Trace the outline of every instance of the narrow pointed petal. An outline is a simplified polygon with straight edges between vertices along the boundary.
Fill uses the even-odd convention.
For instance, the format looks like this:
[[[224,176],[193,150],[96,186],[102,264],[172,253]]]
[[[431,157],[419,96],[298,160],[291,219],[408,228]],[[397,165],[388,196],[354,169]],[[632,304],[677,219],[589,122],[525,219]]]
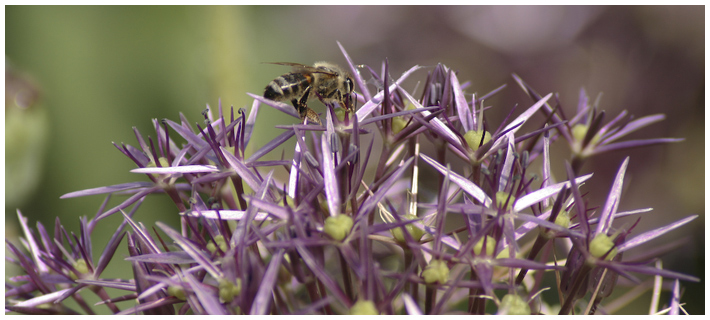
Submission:
[[[178,232],[162,222],[156,222],[156,225],[162,230],[171,238],[187,253],[215,279],[219,279],[223,277],[221,270],[213,264],[210,258],[190,241],[186,239]]]
[[[665,119],[665,114],[656,114],[647,116],[631,121],[620,130],[613,135],[605,139],[604,138],[604,143],[609,143],[614,141],[626,135],[639,129],[654,123],[661,121]]]
[[[196,263],[195,259],[192,258],[189,254],[184,251],[174,251],[170,252],[166,252],[154,254],[144,254],[136,256],[126,257],[125,260],[130,261],[134,261],[150,263],[156,263],[179,264],[185,264]]]
[[[168,306],[168,308],[172,308],[172,304],[179,302],[179,299],[173,298],[164,297],[149,301],[145,301],[130,308],[125,309],[115,315],[135,315],[141,312],[146,312],[150,310],[158,309],[165,306]],[[174,313],[174,310],[171,312]]]
[[[422,311],[414,300],[409,294],[405,293],[402,294],[402,299],[406,310],[408,315],[422,315]]]
[[[261,183],[260,179],[252,172],[248,169],[244,163],[229,152],[224,147],[220,147],[221,150],[229,164],[232,169],[247,183],[252,190],[258,189]]]
[[[289,216],[289,209],[285,208],[270,201],[267,201],[248,196],[245,197],[249,200],[250,206],[255,206],[260,209],[265,211],[270,214],[282,220],[288,220]]]
[[[642,244],[658,237],[687,223],[693,220],[699,216],[693,215],[677,221],[663,227],[648,231],[638,235],[633,238],[626,241],[617,247],[618,252],[622,252],[634,247],[638,246]]]
[[[289,139],[295,134],[293,130],[288,131],[284,132],[260,148],[251,155],[244,163],[250,164],[254,162],[274,149]]]
[[[61,196],[60,199],[64,199],[76,197],[119,192],[120,191],[142,188],[147,188],[152,186],[153,184],[149,182],[130,182],[132,183],[127,183],[109,186],[82,190],[68,193]]]
[[[514,235],[514,240],[518,240],[522,237],[528,234],[529,231],[538,226],[538,224],[534,222],[524,222],[520,227],[515,230]],[[551,213],[551,209],[550,209],[537,216],[536,218],[540,219],[547,220],[549,216]]]
[[[142,226],[134,221],[129,215],[122,211],[121,213],[123,214],[125,222],[127,222],[135,232],[135,236],[130,236],[130,238],[136,238],[140,240],[147,248],[143,250],[153,253],[160,253],[161,251],[151,237]]]
[[[324,285],[329,291],[328,293],[333,295],[338,300],[345,303],[349,303],[351,301],[347,297],[342,291],[336,281],[335,281],[328,275],[320,264],[316,260],[309,251],[302,245],[297,243],[295,247],[298,253],[300,254],[303,261],[306,265],[313,273]]]
[[[136,288],[135,284],[128,282],[124,280],[123,281],[119,280],[120,281],[110,280],[103,280],[81,279],[77,279],[76,282],[82,284],[91,285],[108,288],[118,289],[126,291],[131,291],[135,292]]]
[[[268,99],[262,96],[250,93],[246,94],[250,96],[255,99],[284,113],[300,120],[300,116],[294,107],[285,103]]]
[[[451,181],[455,183],[472,196],[479,201],[486,207],[490,206],[492,202],[491,198],[486,195],[484,191],[479,187],[472,182],[454,172],[450,172],[449,174]],[[432,166],[442,174],[446,174],[447,171],[445,167],[437,162],[433,159],[422,153],[419,157]]]
[[[541,188],[547,187],[550,183],[554,182],[552,180],[550,154],[550,144],[549,131],[546,131],[543,136],[543,157],[542,176],[542,180]],[[547,124],[544,126],[547,127]]]
[[[432,235],[435,235],[438,240],[455,250],[460,250],[462,246],[460,242],[455,238],[449,235],[443,233],[439,233],[436,229],[429,226],[424,225],[419,221],[415,221],[411,223],[416,227],[425,231]]]
[[[413,158],[411,158],[406,161],[384,182],[375,193],[371,196],[363,203],[358,211],[357,216],[360,217],[364,214],[368,214],[384,197],[389,190],[392,185],[398,180],[413,161]]]
[[[29,249],[32,259],[37,267],[38,271],[43,274],[48,272],[48,268],[46,264],[40,258],[40,249],[32,234],[28,224],[28,219],[22,215],[20,210],[17,209],[18,220],[20,223],[26,240],[29,245]]]
[[[505,191],[507,186],[510,183],[509,179],[515,158],[513,154],[515,148],[513,144],[515,140],[514,137],[513,132],[509,132],[505,135],[507,136],[508,144],[506,156],[501,172],[500,179],[498,185],[499,191]]]
[[[257,212],[257,207],[250,204],[245,212],[241,215],[236,228],[232,234],[230,241],[231,247],[244,247],[241,245],[245,242],[245,238],[251,227],[256,226],[252,222],[255,220],[262,221],[270,218],[268,214],[263,212]],[[266,197],[269,186],[272,182],[273,174],[273,170],[267,174],[261,187],[253,194],[256,199],[262,200]],[[230,279],[234,277],[226,269],[227,275]],[[226,261],[232,261],[231,259]]]
[[[62,297],[67,291],[76,290],[73,288],[68,288],[70,289],[65,289],[53,292],[39,296],[23,301],[21,301],[13,305],[13,307],[33,307],[45,304],[51,305],[56,302],[58,298]]]
[[[566,233],[575,236],[579,238],[585,237],[580,233],[570,230],[540,217],[536,217],[532,215],[528,214],[517,214],[514,219],[524,221],[527,223],[533,223],[540,226],[553,230]]]
[[[675,316],[679,315],[680,303],[679,284],[679,280],[676,279],[674,282],[671,297],[671,301],[669,315],[675,315]]]
[[[137,168],[129,171],[133,173],[158,174],[174,174],[197,173],[208,173],[217,172],[221,171],[215,166],[211,165],[182,165],[184,166],[168,167],[153,167]]]
[[[619,271],[640,273],[652,275],[659,275],[665,278],[679,279],[680,280],[695,282],[699,282],[701,280],[697,277],[676,272],[665,269],[661,269],[654,267],[646,265],[620,264],[613,264],[606,261],[601,261],[597,263],[601,266],[608,267],[614,267],[614,271]]]
[[[614,216],[617,210],[621,196],[621,192],[623,187],[623,183],[625,172],[629,162],[629,157],[627,157],[622,164],[616,176],[605,205],[600,215],[599,222],[595,231],[595,235],[603,233],[606,234],[612,224]]]
[[[168,124],[171,127],[190,144],[197,149],[208,148],[209,144],[196,134],[188,128],[170,120],[166,120]]]
[[[463,126],[464,132],[467,132],[475,129],[473,126],[473,121],[471,113],[458,79],[455,72],[451,72],[451,82],[454,95],[454,98],[457,112],[459,116],[459,120]]]
[[[475,92],[472,96],[471,104],[470,121],[472,128],[471,130],[477,130],[478,128],[478,123],[476,113],[476,105],[479,100],[480,102],[481,108],[479,109],[482,113],[483,107],[483,102],[485,98],[481,97],[477,99]]]
[[[338,187],[338,183],[336,180],[334,168],[334,162],[333,158],[334,154],[330,149],[330,144],[327,138],[328,136],[333,137],[330,135],[322,135],[321,141],[321,145],[323,161],[324,188],[325,188],[326,199],[331,216],[335,216],[339,214],[341,201]],[[329,112],[328,117],[330,117]]]
[[[613,126],[619,122],[626,117],[627,111],[623,109],[615,118],[604,125],[600,128],[597,134],[603,138],[601,139],[604,143],[608,143],[607,139],[612,135],[614,135],[620,128]]]
[[[567,182],[562,182],[531,192],[517,200],[514,205],[515,211],[520,211],[552,196],[556,194],[561,190],[563,186],[570,188],[571,186],[570,181],[565,181]],[[575,179],[575,183],[578,185],[586,181],[591,178],[593,174],[589,174],[582,176]]]
[[[208,219],[235,220],[243,220],[246,216],[246,211],[236,210],[214,210],[194,211],[195,210],[180,214],[184,216],[199,218],[200,217]],[[258,212],[255,216],[253,220],[261,221],[269,219],[269,214],[262,212]]]
[[[351,58],[347,53],[343,46],[338,41],[337,43],[347,62],[349,67],[350,67],[351,73],[358,87],[362,93],[366,101],[371,100],[372,96],[369,91],[364,80],[357,67],[353,62]]]
[[[356,114],[358,121],[362,122],[366,116],[367,117],[383,100],[384,96],[384,91],[385,90],[381,91],[357,110]],[[394,84],[390,85],[389,90],[391,93],[398,86],[415,71],[421,68],[420,66],[415,66],[407,70],[403,74]]]
[[[187,154],[191,149],[190,147],[185,147],[179,151],[173,160],[171,164],[171,166],[178,166],[186,163],[185,157]]]
[[[524,123],[536,112],[554,95],[550,93],[538,101],[519,116],[508,125],[503,131],[509,130],[512,128],[513,133],[517,131],[521,126]]]
[[[445,136],[452,142],[459,142],[460,140],[451,130],[448,126],[447,126],[438,118],[434,118],[429,121],[433,125],[437,132]],[[407,99],[411,103],[418,109],[423,109],[424,107],[419,103],[417,99],[413,98],[410,93],[403,89],[398,85],[397,88]],[[423,111],[420,113],[424,116],[428,116],[432,113],[428,111]]]
[[[515,268],[535,269],[540,270],[559,270],[564,269],[564,266],[559,265],[557,266],[553,265],[549,265],[542,263],[525,259],[507,258],[499,258],[495,260],[495,265],[508,267]]]
[[[254,101],[246,122],[244,136],[244,141],[248,144],[252,135],[254,126],[255,124],[260,104],[260,101],[255,99]]]
[[[680,138],[658,138],[656,139],[632,140],[608,144],[603,145],[593,149],[593,154],[598,154],[615,150],[620,149],[627,149],[646,146],[654,145],[659,144],[672,143],[684,141],[686,139]]]
[[[570,179],[571,183],[570,189],[572,193],[575,204],[575,208],[578,215],[579,225],[582,233],[586,235],[588,240],[591,240],[590,229],[588,221],[588,216],[586,210],[586,205],[583,200],[579,189],[579,185],[575,183],[575,179]],[[567,172],[567,176],[571,178],[575,176],[571,166],[569,162],[565,162],[565,168]]]
[[[420,113],[424,111],[432,111],[438,109],[438,107],[428,107],[424,108],[411,110],[406,110],[392,113],[388,113],[383,115],[372,117],[366,119],[359,124],[363,126],[372,123],[384,120],[385,119],[392,118],[400,116],[411,115],[415,113]]]
[[[300,143],[296,143],[293,157],[289,174],[289,178],[287,192],[292,199],[296,199],[296,195],[298,183],[298,178],[300,174],[302,154]]]
[[[124,220],[119,226],[112,236],[100,256],[94,272],[94,276],[97,277],[104,271],[111,259],[114,255],[119,245],[124,237],[126,233],[122,231],[125,226],[126,222]]]
[[[451,299],[451,298],[454,293],[458,289],[456,285],[452,285],[448,287],[440,297],[440,299],[433,309],[432,308],[431,314],[441,314],[446,305]],[[450,280],[452,284],[458,284],[463,278],[465,274],[464,272],[460,272],[455,277]]]
[[[228,314],[224,306],[220,303],[215,293],[208,290],[203,287],[207,285],[205,285],[194,278],[194,276],[190,274],[186,274],[185,278],[190,285],[191,289],[195,292],[198,300],[208,315],[224,315]]]
[[[653,210],[653,208],[642,208],[644,209],[638,209],[629,211],[617,212],[613,217],[617,218],[634,215],[649,212]],[[592,218],[588,220],[589,225],[594,224],[595,224],[599,222],[599,218]],[[577,224],[573,224],[569,226],[571,227],[569,228],[574,228],[578,225]]]
[[[113,208],[100,214],[95,220],[100,220],[106,217],[126,208],[132,204],[137,202],[145,197],[149,194],[157,191],[162,189],[158,186],[153,186],[150,188],[140,189],[138,192],[127,199],[120,204]]]
[[[263,276],[260,280],[259,288],[253,301],[250,311],[250,315],[267,315],[270,309],[273,291],[279,269],[281,268],[281,263],[284,253],[283,249],[282,249],[275,252],[272,256],[268,266]]]

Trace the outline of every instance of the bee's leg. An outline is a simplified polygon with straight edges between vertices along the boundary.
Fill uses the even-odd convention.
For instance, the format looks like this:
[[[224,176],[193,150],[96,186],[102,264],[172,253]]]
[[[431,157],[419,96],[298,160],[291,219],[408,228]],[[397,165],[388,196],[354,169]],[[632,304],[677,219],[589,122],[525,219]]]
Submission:
[[[319,124],[322,124],[320,119],[317,113],[311,109],[307,107],[307,103],[310,93],[311,87],[309,86],[306,90],[303,96],[298,100],[292,100],[293,105],[299,113],[302,120],[308,118],[312,122]]]
[[[305,117],[309,119],[310,121],[319,124],[317,125],[322,125],[322,123],[320,119],[318,114],[310,108],[306,107],[306,112]]]
[[[347,106],[347,108],[350,112],[354,112],[355,106],[354,104],[355,102],[353,98],[352,94],[347,94],[345,99],[344,99]]]
[[[309,86],[306,90],[306,94],[304,95],[299,99],[294,99],[291,101],[294,107],[298,112],[302,120],[303,119],[304,119],[306,115],[307,106],[306,101],[307,103],[307,97],[309,93],[310,89],[310,87]]]
[[[352,113],[352,109],[351,105],[348,100],[349,96],[343,96],[342,92],[340,90],[336,90],[337,100],[343,109],[347,112]]]
[[[308,86],[305,91],[304,93],[298,102],[297,110],[298,110],[301,117],[303,119],[306,115],[308,109],[307,104],[311,89],[311,86]]]

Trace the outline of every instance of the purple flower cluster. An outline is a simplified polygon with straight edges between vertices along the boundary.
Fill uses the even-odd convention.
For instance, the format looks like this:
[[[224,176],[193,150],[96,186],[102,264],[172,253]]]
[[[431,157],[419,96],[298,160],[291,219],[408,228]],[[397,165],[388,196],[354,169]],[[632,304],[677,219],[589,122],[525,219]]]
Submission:
[[[31,314],[95,314],[94,307],[86,302],[85,294],[94,293],[113,314],[531,314],[609,313],[604,304],[620,276],[639,283],[638,273],[676,280],[672,298],[664,312],[679,313],[678,281],[700,281],[695,277],[661,269],[656,253],[626,261],[622,254],[694,219],[695,215],[653,230],[634,235],[635,216],[652,209],[618,212],[629,157],[621,165],[603,206],[595,207],[585,199],[587,193],[607,192],[608,186],[593,186],[594,176],[580,172],[585,160],[609,151],[678,141],[682,139],[619,140],[627,134],[664,118],[663,114],[627,120],[625,112],[604,124],[604,112],[590,106],[585,91],[581,91],[576,114],[568,119],[553,94],[539,95],[518,77],[513,77],[534,102],[514,119],[512,111],[500,125],[486,121],[484,101],[504,87],[482,96],[464,93],[469,83],[461,83],[454,71],[441,64],[429,69],[420,99],[402,87],[403,81],[424,67],[414,66],[392,82],[386,60],[380,73],[369,67],[357,67],[341,46],[359,91],[353,97],[359,106],[353,114],[327,103],[323,126],[304,123],[275,126],[283,133],[260,147],[251,142],[260,107],[269,106],[301,119],[292,106],[250,94],[255,100],[248,114],[243,110],[206,109],[203,122],[192,124],[181,113],[180,122],[152,120],[157,135],[147,140],[134,128],[138,145],[114,145],[139,167],[131,171],[146,175],[142,181],[72,192],[62,198],[103,194],[107,197],[94,219],[82,217],[80,234],[68,233],[57,218],[53,237],[41,223],[34,231],[18,209],[18,214],[25,236],[19,246],[7,240],[8,260],[26,271],[6,282],[6,311]],[[180,227],[158,223],[151,229],[138,222],[140,204],[151,194],[170,196],[181,218]],[[92,233],[102,219],[117,213],[125,218],[97,258],[93,254]],[[130,279],[109,279],[101,276],[110,261],[132,267]],[[569,162],[550,159],[550,143],[566,140],[571,152]],[[546,122],[528,133],[519,131],[533,115]],[[293,150],[293,157],[267,161],[266,154]],[[564,166],[567,178],[557,182],[550,167]],[[128,196],[119,206],[106,207],[112,195]],[[114,258],[117,247],[127,245],[130,258]],[[107,288],[122,290],[124,295],[109,295]]]

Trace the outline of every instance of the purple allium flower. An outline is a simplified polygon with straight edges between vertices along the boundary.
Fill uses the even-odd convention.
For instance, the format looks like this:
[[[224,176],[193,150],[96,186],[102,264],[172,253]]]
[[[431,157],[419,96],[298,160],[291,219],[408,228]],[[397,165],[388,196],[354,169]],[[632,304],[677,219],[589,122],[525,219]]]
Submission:
[[[572,166],[575,173],[579,173],[585,160],[592,156],[615,150],[620,150],[659,144],[684,141],[684,139],[668,138],[659,138],[618,142],[616,141],[632,132],[664,119],[666,115],[660,114],[642,117],[634,120],[632,116],[626,119],[627,113],[625,109],[618,116],[606,124],[602,124],[606,113],[598,109],[598,100],[593,106],[589,104],[589,99],[585,90],[581,89],[579,95],[579,100],[576,114],[567,121],[561,108],[552,108],[549,104],[545,104],[543,111],[550,118],[552,123],[560,125],[557,130],[568,143],[572,152]],[[540,95],[520,78],[516,75],[512,75],[515,80],[534,101],[541,101]]]
[[[130,171],[146,176],[140,181],[68,193],[62,198],[106,194],[106,199],[93,219],[80,218],[81,234],[68,234],[57,219],[53,238],[40,223],[35,233],[17,211],[25,234],[20,246],[7,240],[8,260],[25,270],[6,285],[6,311],[34,314],[96,314],[84,297],[88,289],[114,314],[504,314],[567,313],[591,291],[587,313],[606,312],[601,300],[609,298],[619,276],[638,282],[634,273],[676,279],[669,313],[679,312],[679,281],[699,281],[694,277],[647,265],[659,261],[654,255],[621,258],[625,252],[690,221],[694,216],[639,234],[632,233],[636,224],[622,225],[613,222],[651,209],[618,212],[628,159],[622,164],[602,209],[588,205],[587,194],[600,192],[592,173],[578,176],[582,160],[609,150],[678,140],[655,139],[642,142],[614,142],[627,133],[662,118],[654,115],[619,125],[622,116],[606,125],[582,97],[578,115],[567,121],[548,105],[553,93],[541,97],[524,85],[535,101],[513,119],[514,110],[498,125],[485,119],[484,99],[503,90],[502,86],[483,96],[470,92],[457,73],[442,64],[429,68],[414,66],[393,79],[388,61],[384,62],[379,73],[370,67],[359,68],[340,46],[358,87],[352,100],[361,106],[350,114],[336,103],[325,103],[322,125],[304,124],[292,106],[250,94],[255,99],[248,115],[242,110],[206,109],[201,122],[192,124],[180,113],[180,122],[152,120],[157,135],[146,139],[134,128],[139,145],[113,144],[138,167]],[[264,145],[247,148],[262,104],[292,115],[295,123],[275,126],[283,132]],[[142,225],[140,207],[146,197],[165,194],[175,203],[180,226],[158,222],[155,227]],[[101,219],[120,212],[124,219],[98,258],[93,258],[91,236]],[[550,156],[550,145],[561,135],[572,145],[572,166]],[[429,69],[419,100],[402,81]],[[101,276],[109,262],[126,265],[126,279],[109,279]],[[548,118],[548,122],[525,133],[521,126],[533,117]],[[566,165],[567,180],[556,182],[551,167]],[[129,257],[111,259],[125,237]],[[263,160],[271,151],[294,156],[277,160]],[[127,196],[118,206],[106,208],[110,197]],[[562,306],[557,306],[552,291],[562,292]],[[81,310],[70,309],[64,302],[74,300]],[[584,136],[575,130],[580,124],[588,125]],[[126,291],[116,296],[108,294],[107,288]]]
[[[565,272],[562,277],[561,286],[566,299],[560,313],[565,314],[570,312],[574,302],[588,290],[595,290],[594,295],[594,303],[590,305],[593,314],[600,299],[610,295],[619,274],[635,282],[640,281],[628,272],[634,272],[658,275],[669,278],[682,279],[688,281],[700,281],[696,277],[685,275],[670,271],[641,265],[637,262],[629,263],[621,262],[623,252],[650,240],[691,221],[698,216],[690,216],[663,227],[643,233],[629,240],[625,240],[631,230],[619,230],[611,234],[611,225],[617,213],[625,172],[630,158],[626,158],[620,168],[599,218],[594,220],[596,227],[593,232],[589,225],[592,220],[588,219],[578,189],[573,187],[574,200],[580,203],[577,207],[578,216],[582,216],[579,226],[585,235],[582,239],[570,238],[574,244],[569,254]],[[603,277],[609,271],[608,279]],[[569,166],[568,174],[573,175]]]

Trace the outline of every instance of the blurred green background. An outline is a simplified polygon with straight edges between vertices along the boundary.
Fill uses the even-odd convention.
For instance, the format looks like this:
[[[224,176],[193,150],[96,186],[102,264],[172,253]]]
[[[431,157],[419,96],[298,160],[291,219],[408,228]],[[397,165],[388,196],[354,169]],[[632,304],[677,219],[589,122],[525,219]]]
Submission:
[[[151,118],[177,120],[180,111],[192,122],[199,122],[206,104],[250,108],[252,102],[245,92],[261,94],[268,81],[289,70],[262,62],[286,61],[310,64],[321,59],[346,64],[335,41],[340,41],[357,64],[367,64],[377,71],[387,57],[394,78],[415,64],[429,66],[441,62],[454,69],[462,81],[471,80],[468,91],[483,94],[507,82],[508,88],[486,102],[496,107],[486,112],[490,122],[498,124],[516,103],[519,112],[531,104],[509,75],[515,72],[541,93],[557,92],[568,116],[575,110],[580,88],[584,86],[592,100],[602,91],[601,105],[610,120],[625,108],[638,117],[658,113],[667,113],[667,120],[633,134],[630,138],[684,137],[683,143],[632,150],[627,183],[620,210],[652,207],[656,210],[644,217],[636,230],[644,231],[695,213],[702,217],[652,245],[684,236],[691,241],[682,249],[664,257],[665,267],[704,277],[704,113],[704,7],[683,6],[545,7],[514,6],[452,7],[248,6],[235,7],[153,6],[5,6],[6,72],[9,65],[40,94],[26,112],[33,112],[40,121],[24,120],[25,129],[47,138],[36,145],[43,150],[30,156],[39,158],[35,185],[28,178],[10,182],[6,165],[6,237],[14,239],[18,236],[16,209],[51,228],[57,215],[68,229],[77,231],[79,215],[93,216],[104,198],[100,196],[62,200],[58,197],[72,191],[145,179],[142,175],[127,172],[136,166],[113,147],[110,142],[135,144],[133,125],[145,136],[155,136]],[[176,209],[166,197],[150,197],[135,216],[148,225],[157,220],[176,224]],[[294,123],[293,119],[269,108],[261,108],[252,148],[258,147],[281,132],[272,125]],[[609,186],[626,153],[620,152],[603,156],[584,167],[600,184]],[[684,300],[692,314],[704,313],[704,284],[687,285]],[[114,216],[105,223],[108,230],[93,240],[96,254],[121,220]],[[591,203],[601,206],[609,188],[588,196]],[[406,84],[411,89],[427,75],[422,70]],[[19,154],[6,139],[6,161]],[[6,129],[13,113],[8,110],[14,98],[6,96]],[[647,306],[620,312],[647,313]],[[32,191],[20,195],[23,184],[30,185]],[[558,177],[564,177],[563,170],[555,170]],[[17,136],[6,130],[6,138]],[[562,147],[559,156],[569,151]]]

